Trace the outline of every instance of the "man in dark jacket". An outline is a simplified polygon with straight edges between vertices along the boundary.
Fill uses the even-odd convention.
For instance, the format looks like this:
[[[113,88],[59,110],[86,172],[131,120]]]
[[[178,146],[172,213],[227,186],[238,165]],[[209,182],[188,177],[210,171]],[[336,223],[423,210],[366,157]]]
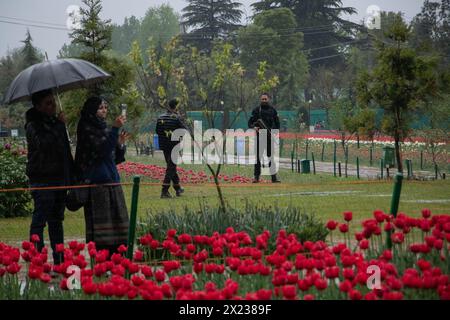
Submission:
[[[55,100],[51,90],[46,90],[32,94],[32,101],[33,107],[26,114],[26,136],[28,147],[28,159],[26,171],[31,187],[54,187],[70,185],[72,181],[73,169],[73,159],[67,134],[64,116],[62,112],[57,118]],[[48,224],[48,231],[53,254],[54,264],[62,263],[62,257],[56,253],[56,245],[64,243],[63,230],[63,222],[67,190],[48,190],[32,191],[34,207],[30,229],[30,235],[38,235],[40,240],[38,244],[38,250],[42,249],[44,245],[43,232],[46,224]]]
[[[254,183],[259,183],[261,172],[261,156],[267,150],[267,155],[271,160],[268,165],[272,169],[272,151],[273,147],[272,134],[272,129],[280,129],[280,121],[276,109],[270,105],[270,97],[266,92],[260,96],[260,105],[254,109],[248,123],[249,128],[256,129],[257,137],[256,146],[257,144],[256,163],[254,169]],[[267,129],[267,146],[261,150],[259,144],[260,139],[259,134],[260,129]],[[275,173],[271,177],[273,183],[280,183]]]
[[[174,99],[169,102],[169,107],[166,113],[163,114],[158,118],[156,126],[156,132],[158,135],[160,149],[163,151],[167,167],[162,189],[161,198],[170,198],[172,197],[169,191],[171,181],[178,197],[185,191],[180,185],[180,180],[177,171],[176,165],[172,158],[172,149],[180,142],[176,141],[171,141],[172,133],[176,130],[185,128],[177,112],[178,101]]]

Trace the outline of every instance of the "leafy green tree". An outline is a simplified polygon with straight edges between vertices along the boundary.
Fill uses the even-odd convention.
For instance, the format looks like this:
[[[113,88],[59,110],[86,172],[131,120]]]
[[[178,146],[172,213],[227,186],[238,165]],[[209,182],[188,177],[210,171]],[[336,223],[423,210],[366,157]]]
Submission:
[[[177,61],[179,39],[176,37],[164,46],[163,50],[157,50],[156,46],[151,46],[144,55],[138,41],[133,42],[132,49],[129,55],[134,65],[137,77],[137,87],[140,92],[148,111],[165,110],[168,102],[173,97],[179,97],[182,106],[185,106],[187,102],[187,91],[184,81],[184,67]]]
[[[125,17],[123,24],[121,25],[114,24],[112,28],[112,37],[111,35],[112,43],[112,50],[124,55],[128,54],[131,50],[132,41],[138,37],[140,32],[141,24],[140,20],[134,16],[129,17]]]
[[[421,12],[417,14],[412,23],[413,33],[411,41],[415,48],[424,53],[432,51],[436,52],[440,55],[441,61],[441,65],[446,66],[450,61],[450,0],[433,1],[425,0]]]
[[[8,87],[13,80],[18,74],[21,70],[22,65],[23,65],[21,52],[20,49],[14,49],[5,56],[0,58],[0,75],[1,73],[0,82],[0,102],[3,102],[4,96]]]
[[[121,54],[126,55],[131,51],[133,42],[138,40],[141,50],[145,51],[150,47],[155,47],[160,50],[175,36],[180,33],[180,18],[178,13],[168,4],[164,4],[159,6],[149,8],[142,19],[139,19],[134,16],[126,17],[122,25],[113,25],[112,38],[112,49]]]
[[[64,44],[60,50],[59,51],[57,57],[58,59],[69,58],[77,58],[81,56],[84,51],[86,51],[86,46],[85,48],[82,44],[76,43],[70,43],[68,44]]]
[[[279,9],[265,11],[255,16],[253,24],[241,29],[238,36],[238,43],[240,51],[240,58],[244,67],[249,70],[256,70],[258,66],[261,62],[266,62],[269,69],[273,71],[279,78],[280,83],[276,90],[273,94],[275,103],[281,107],[286,108],[291,108],[294,106],[298,106],[301,98],[300,94],[305,85],[308,78],[308,63],[306,59],[306,55],[300,50],[303,48],[303,36],[301,32],[295,32],[287,35],[283,32],[286,28],[295,30],[298,25],[291,10],[286,8]]]
[[[188,5],[183,9],[182,22],[183,28],[190,29],[188,34],[184,36],[186,42],[194,45],[200,49],[209,52],[212,50],[214,41],[218,39],[226,39],[231,33],[239,28],[243,12],[241,9],[242,4],[231,0],[222,0],[218,1],[210,0],[188,0]]]
[[[28,31],[26,38],[23,42],[24,46],[15,49],[10,52],[4,57],[0,58],[0,103],[2,102],[7,89],[16,76],[23,70],[32,65],[43,61],[43,56],[40,52],[40,50],[33,46],[31,36]],[[29,107],[29,103],[15,103],[17,104],[7,106],[0,108],[0,126],[4,129],[19,129],[19,133],[22,134],[25,121],[25,113]]]
[[[144,51],[153,46],[160,50],[176,36],[180,33],[180,18],[178,13],[168,4],[164,4],[160,6],[148,9],[141,23],[140,31],[137,38],[141,47]]]
[[[401,15],[397,15],[386,35],[390,41],[379,41],[378,46],[378,63],[371,73],[363,73],[359,80],[357,89],[359,101],[363,107],[374,104],[383,108],[384,112],[382,127],[383,131],[394,138],[397,164],[399,172],[403,172],[400,144],[409,135],[412,117],[421,102],[425,102],[439,93],[438,79],[435,70],[437,61],[424,57],[418,56],[414,50],[408,47],[408,39],[411,34],[410,28],[404,22]]]

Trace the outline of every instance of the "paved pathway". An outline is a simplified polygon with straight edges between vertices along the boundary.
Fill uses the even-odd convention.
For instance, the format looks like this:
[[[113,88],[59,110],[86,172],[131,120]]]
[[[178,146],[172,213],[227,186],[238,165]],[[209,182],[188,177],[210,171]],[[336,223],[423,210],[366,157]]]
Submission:
[[[380,168],[374,167],[360,166],[360,179],[369,179],[371,180],[380,178]],[[316,168],[316,172],[334,174],[334,166],[332,162],[320,162],[316,161],[315,164]],[[434,173],[427,171],[414,171],[413,173],[416,178],[423,179],[431,179],[434,177]],[[347,176],[357,177],[357,168],[355,164],[348,164],[347,171]],[[280,158],[280,167],[284,169],[291,169],[291,158]],[[241,156],[239,159],[239,165],[253,165],[254,159],[252,163],[251,160],[255,157],[245,157]],[[162,152],[156,150],[154,156],[159,159],[163,159]],[[345,175],[345,164],[341,162],[341,174],[343,178]],[[394,175],[396,171],[394,167],[390,171],[390,178]],[[234,158],[234,164],[238,164],[238,158],[236,155]],[[383,177],[386,178],[388,173],[384,169]],[[336,174],[339,175],[338,164],[336,164]],[[313,172],[313,166],[311,161],[310,165],[311,173]],[[294,170],[296,170],[296,166],[294,166]],[[188,159],[190,154],[187,154]],[[231,161],[229,157],[229,164]]]

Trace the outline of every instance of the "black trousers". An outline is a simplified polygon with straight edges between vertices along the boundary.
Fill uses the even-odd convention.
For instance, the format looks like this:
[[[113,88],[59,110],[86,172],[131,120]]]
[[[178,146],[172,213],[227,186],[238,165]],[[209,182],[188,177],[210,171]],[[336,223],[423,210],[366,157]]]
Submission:
[[[163,183],[163,191],[168,191],[172,183],[173,186],[175,190],[181,189],[180,188],[180,179],[177,173],[177,169],[176,165],[172,160],[171,155],[172,153],[172,149],[164,149],[163,152],[167,167],[166,168],[166,172],[165,177]]]
[[[269,133],[267,136],[267,141],[266,145],[265,145],[260,148],[260,138],[259,133],[257,133],[256,146],[256,163],[254,167],[254,177],[258,179],[261,175],[261,157],[266,153],[267,157],[270,159],[269,162],[269,168],[273,169],[272,168],[272,154],[273,142]],[[272,175],[272,180],[276,179],[276,175],[274,172]]]
[[[37,248],[40,252],[44,246],[44,229],[48,224],[48,230],[54,263],[56,265],[63,262],[63,256],[56,252],[56,244],[64,244],[64,238],[63,225],[65,206],[66,194],[67,194],[66,190],[36,190],[32,192],[34,204],[34,210],[32,216],[32,221],[30,227],[30,239],[32,235],[39,235],[40,240],[37,244]],[[32,184],[31,187],[50,187],[46,184]]]

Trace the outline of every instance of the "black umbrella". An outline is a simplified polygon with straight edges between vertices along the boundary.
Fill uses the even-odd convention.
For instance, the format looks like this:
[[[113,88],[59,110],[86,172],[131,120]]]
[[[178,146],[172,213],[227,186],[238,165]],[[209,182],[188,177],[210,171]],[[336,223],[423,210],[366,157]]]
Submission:
[[[31,99],[32,94],[43,90],[54,89],[56,93],[79,88],[87,87],[91,85],[102,81],[112,76],[97,66],[87,61],[79,59],[57,59],[36,64],[22,71],[13,81],[10,85],[4,97],[4,104],[10,104]]]

